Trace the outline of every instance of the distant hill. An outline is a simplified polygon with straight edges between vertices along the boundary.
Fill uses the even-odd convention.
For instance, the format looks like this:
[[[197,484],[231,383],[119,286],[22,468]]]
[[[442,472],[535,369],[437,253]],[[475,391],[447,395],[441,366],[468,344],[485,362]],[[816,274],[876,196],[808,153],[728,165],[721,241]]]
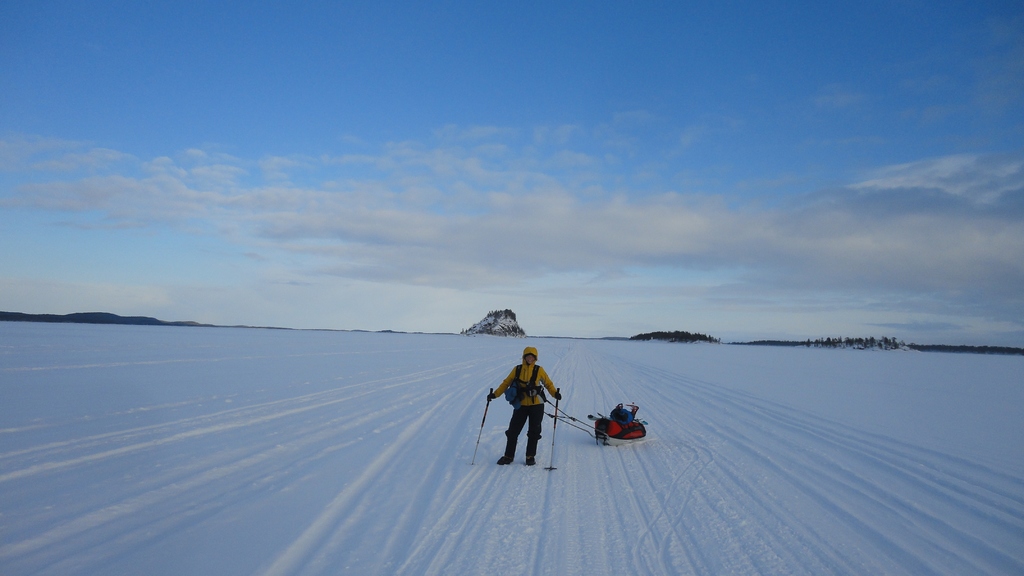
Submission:
[[[462,331],[461,334],[466,335],[475,335],[482,334],[509,337],[516,337],[521,338],[526,337],[525,331],[519,326],[514,312],[510,309],[490,311],[482,320],[471,327]]]
[[[64,315],[42,314],[29,314],[13,312],[0,312],[0,321],[27,322],[54,323],[101,324],[134,325],[171,326],[202,326],[209,327],[213,325],[191,322],[169,322],[149,317],[137,316],[125,317],[110,313],[100,312],[76,313]]]

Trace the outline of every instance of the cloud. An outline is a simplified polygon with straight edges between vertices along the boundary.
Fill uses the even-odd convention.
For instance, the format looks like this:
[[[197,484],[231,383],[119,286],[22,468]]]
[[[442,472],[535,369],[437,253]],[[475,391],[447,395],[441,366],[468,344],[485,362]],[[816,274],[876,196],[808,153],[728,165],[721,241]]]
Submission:
[[[850,187],[857,190],[936,190],[948,195],[965,198],[981,203],[992,204],[1007,194],[1018,193],[1024,189],[1024,157],[1019,153],[992,155],[962,154],[886,167],[876,170],[865,180]]]
[[[182,223],[191,219],[213,219],[217,211],[228,206],[230,198],[217,191],[193,189],[181,180],[163,174],[145,178],[116,175],[96,176],[76,180],[26,184],[19,188],[20,195],[0,201],[0,205],[25,208],[29,207],[60,212],[83,213],[101,213],[109,223]]]
[[[513,128],[493,126],[473,126],[465,127],[453,124],[449,124],[440,129],[435,131],[435,136],[442,141],[465,142],[474,142],[497,139],[510,138],[517,136],[519,131]]]
[[[866,97],[863,93],[851,90],[840,84],[831,84],[821,88],[813,99],[816,106],[822,109],[845,109],[853,107],[864,101]]]
[[[117,311],[126,315],[156,315],[173,301],[166,287],[155,286],[89,282],[69,282],[49,280],[29,280],[0,275],[0,293],[4,293],[5,305],[18,310],[33,313],[65,314],[91,310]],[[187,316],[170,320],[191,319]]]
[[[31,170],[69,172],[79,170],[95,170],[105,168],[113,164],[132,160],[133,156],[113,150],[102,148],[93,148],[80,153],[68,153],[56,158],[31,165]]]
[[[190,170],[190,176],[192,180],[198,183],[200,187],[224,188],[227,187],[237,187],[244,176],[248,175],[248,171],[241,167],[223,164],[216,164],[214,165],[199,166]]]
[[[546,126],[541,126],[534,129],[533,139],[535,144],[541,146],[551,144],[559,146],[566,146],[574,136],[582,134],[582,130],[579,126],[573,125],[561,125],[556,127]]]
[[[57,139],[16,135],[0,140],[0,171],[68,172],[101,170],[116,164],[135,160],[133,156],[114,150],[92,146],[87,143]]]
[[[844,287],[868,290],[874,288],[892,291],[955,294],[962,293],[1013,298],[1014,286],[1024,286],[1024,226],[1020,219],[993,211],[974,209],[970,204],[942,198],[932,204],[930,194],[911,195],[911,202],[885,194],[874,194],[869,199],[850,194],[848,198],[835,198],[833,202],[807,207],[781,216],[770,234],[785,231],[785,237],[763,239],[771,251],[763,256],[778,260],[768,271],[775,273],[787,271],[789,284],[837,289]],[[944,204],[947,208],[935,211],[934,204]]]
[[[702,126],[690,126],[684,130],[680,135],[679,140],[680,145],[684,148],[688,148],[698,141],[703,136],[706,131],[706,128]]]
[[[734,295],[768,293],[848,293],[868,301],[922,294],[931,302],[1024,323],[1020,286],[1024,286],[1024,157],[1020,154],[950,156],[879,168],[858,182],[766,208],[717,196],[665,193],[630,196],[621,192],[602,157],[560,148],[539,156],[536,150],[478,154],[480,149],[406,142],[389,144],[374,154],[320,158],[304,168],[319,173],[324,185],[296,186],[273,175],[274,170],[294,166],[289,160],[264,159],[260,182],[244,184],[256,162],[195,153],[137,163],[134,171],[22,184],[2,201],[4,205],[66,213],[100,213],[108,225],[149,223],[224,234],[250,255],[294,254],[302,265],[295,273],[441,288],[508,288],[567,274],[609,283],[640,270],[668,270],[730,282]]]
[[[967,327],[962,325],[946,322],[907,322],[903,323],[877,323],[871,325],[894,330],[920,332],[942,332],[962,330]]]
[[[265,179],[269,181],[278,182],[286,182],[290,180],[290,170],[297,168],[308,168],[313,161],[309,159],[301,159],[296,157],[268,156],[259,160],[258,165]]]
[[[657,125],[658,117],[649,111],[643,110],[631,110],[614,114],[611,121],[597,126],[594,130],[594,136],[605,146],[611,149],[621,151],[634,151],[641,142],[639,134],[650,130],[653,126]]]

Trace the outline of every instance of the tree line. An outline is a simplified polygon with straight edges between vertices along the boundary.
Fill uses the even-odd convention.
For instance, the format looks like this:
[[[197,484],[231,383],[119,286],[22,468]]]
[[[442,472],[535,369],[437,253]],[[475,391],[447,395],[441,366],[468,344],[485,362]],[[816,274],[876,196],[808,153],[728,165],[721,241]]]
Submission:
[[[938,345],[905,344],[902,340],[888,337],[876,338],[872,337],[866,338],[829,337],[812,340],[808,339],[803,341],[765,340],[737,343],[743,345],[779,346],[792,347],[841,348],[892,350],[907,349],[925,352],[939,352],[962,353],[1024,355],[1024,348],[996,346]]]
[[[835,337],[827,337],[813,340],[797,341],[765,340],[741,343],[740,344],[774,346],[829,348],[875,349],[888,350],[896,350],[908,347],[902,340],[888,337],[877,338],[873,337],[863,338]]]

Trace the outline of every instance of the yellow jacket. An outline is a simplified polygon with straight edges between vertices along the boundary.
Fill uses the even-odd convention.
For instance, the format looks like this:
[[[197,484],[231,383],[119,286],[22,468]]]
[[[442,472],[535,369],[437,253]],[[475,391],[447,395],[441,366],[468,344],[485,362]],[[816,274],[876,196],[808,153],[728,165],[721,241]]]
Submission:
[[[544,368],[536,364],[531,365],[524,362],[519,377],[521,384],[520,388],[527,386],[531,378],[534,370],[539,370],[536,382],[543,385],[553,397],[556,392],[556,388],[544,369]],[[509,386],[515,378],[515,368],[513,368],[509,374],[493,393],[495,397],[500,397]],[[521,406],[530,406],[545,403],[539,395],[534,397],[522,397]]]

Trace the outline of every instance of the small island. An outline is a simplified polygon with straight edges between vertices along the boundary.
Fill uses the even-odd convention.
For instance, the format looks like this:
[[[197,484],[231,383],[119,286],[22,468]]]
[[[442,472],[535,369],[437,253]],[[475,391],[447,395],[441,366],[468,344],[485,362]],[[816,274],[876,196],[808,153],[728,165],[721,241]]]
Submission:
[[[675,331],[671,332],[659,331],[640,334],[630,337],[630,340],[638,340],[642,341],[657,340],[672,342],[690,343],[698,342],[721,343],[720,339],[705,334],[697,333],[692,333],[685,331]]]

